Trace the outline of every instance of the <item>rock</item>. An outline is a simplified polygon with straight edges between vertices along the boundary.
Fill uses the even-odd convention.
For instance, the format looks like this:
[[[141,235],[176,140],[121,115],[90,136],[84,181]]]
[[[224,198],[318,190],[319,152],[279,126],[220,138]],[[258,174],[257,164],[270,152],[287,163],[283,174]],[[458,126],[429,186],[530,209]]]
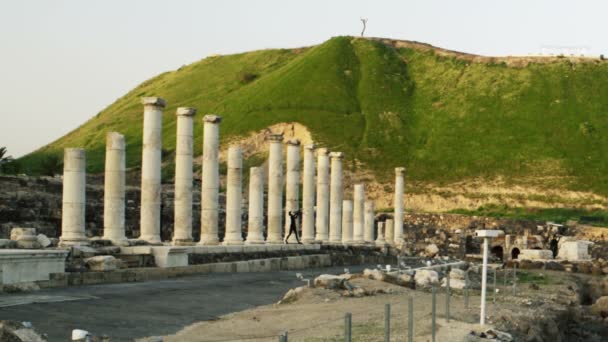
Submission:
[[[385,279],[385,273],[379,270],[375,269],[364,269],[363,275],[368,278],[380,281],[384,281]]]
[[[112,241],[98,237],[93,237],[89,239],[90,246],[94,248],[109,246],[112,246]]]
[[[325,274],[323,274],[314,279],[314,286],[329,289],[345,289],[344,283],[346,280],[340,276]]]
[[[560,263],[558,262],[550,261],[545,263],[545,269],[548,270],[564,271],[565,270],[564,266]]]
[[[417,270],[414,277],[416,284],[417,287],[426,288],[431,286],[431,284],[437,284],[439,281],[438,273],[436,271],[430,270]]]
[[[16,247],[22,249],[37,249],[41,248],[41,246],[36,239],[36,236],[33,237],[34,240],[20,240],[16,241]]]
[[[451,270],[449,276],[451,280],[454,279],[464,280],[466,276],[466,271],[463,271],[465,270],[455,268]]]
[[[405,286],[409,285],[410,280],[412,276],[406,275],[407,274],[402,275],[397,272],[390,272],[385,275],[384,281],[388,283],[395,284],[393,285]]]
[[[2,286],[2,290],[7,293],[8,293],[31,292],[40,290],[40,289],[39,285],[34,282],[25,282],[21,283],[11,284],[6,284]]]
[[[590,274],[591,272],[591,267],[592,269],[591,263],[579,263],[578,266],[578,272],[586,274]]]
[[[45,342],[48,340],[36,332],[31,326],[31,324],[24,324],[20,322],[12,321],[0,321],[0,341],[13,342]]]
[[[88,258],[84,260],[86,264],[91,271],[112,271],[118,269],[122,266],[122,261],[112,256],[102,255],[104,256],[96,256]]]
[[[18,241],[24,238],[27,239],[31,239],[31,237],[36,237],[36,229],[34,228],[13,228],[11,229],[10,238],[11,240]]]
[[[6,249],[17,248],[17,242],[9,239],[0,239],[0,249]]]
[[[601,317],[604,318],[608,317],[608,296],[601,296],[591,307],[591,311],[592,313]]]
[[[71,250],[74,257],[80,257],[87,258],[92,257],[98,254],[97,250],[91,247],[82,245],[76,245],[71,247]]]
[[[37,236],[37,240],[41,247],[44,248],[51,246],[52,244],[51,240],[45,235],[43,234],[38,234]]]
[[[435,257],[439,252],[439,249],[436,244],[430,244],[426,246],[424,252],[425,256],[431,258]]]
[[[450,278],[450,288],[453,289],[463,289],[466,287],[466,283],[465,280],[461,279],[454,279]],[[441,287],[446,287],[447,285],[447,279],[445,278],[443,278],[441,282]]]
[[[149,243],[148,242],[144,240],[134,239],[128,239],[128,245],[131,246],[140,246],[149,245]]]
[[[296,301],[300,298],[300,294],[303,292],[306,287],[307,286],[302,286],[291,289],[290,289],[278,303],[279,304],[284,304],[291,303]]]
[[[59,239],[57,238],[49,238],[49,239],[51,242],[51,247],[57,247],[59,243]]]
[[[119,246],[103,246],[105,247],[101,247],[97,248],[97,250],[100,254],[105,255],[115,255],[120,254],[121,249],[120,248]]]

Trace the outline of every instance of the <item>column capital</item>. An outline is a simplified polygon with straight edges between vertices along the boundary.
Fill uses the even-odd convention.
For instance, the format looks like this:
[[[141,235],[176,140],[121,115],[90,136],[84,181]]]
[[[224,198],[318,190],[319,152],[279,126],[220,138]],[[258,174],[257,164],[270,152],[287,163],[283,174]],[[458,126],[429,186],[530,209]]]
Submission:
[[[164,108],[166,105],[166,101],[163,99],[159,97],[144,97],[142,98],[141,99],[141,103],[145,106],[151,106],[155,107]]]
[[[318,156],[327,156],[329,153],[328,149],[323,147],[319,147],[321,148],[317,148],[316,151]]]
[[[395,173],[398,177],[399,176],[403,175],[405,171],[405,167],[399,167],[395,168]]]
[[[178,109],[177,107],[176,114],[178,116],[186,116],[190,117],[195,115],[197,111],[197,109],[189,107],[179,107]]]
[[[299,139],[291,138],[293,139],[288,139],[286,142],[287,145],[298,146],[300,146],[301,143]]]
[[[218,124],[221,123],[222,119],[222,117],[217,115],[212,114],[208,114],[203,117],[203,122],[207,123],[214,123]]]
[[[124,135],[121,134],[117,132],[107,132],[106,137],[106,149],[117,149],[124,150],[125,148],[125,142]]]
[[[279,134],[269,134],[267,138],[267,140],[271,141],[272,142],[282,142],[283,140],[283,134],[281,133]]]
[[[343,159],[344,155],[344,153],[342,152],[333,152],[329,153],[330,158],[335,159]]]
[[[309,144],[304,145],[304,149],[314,151],[316,149],[316,145],[313,143]]]

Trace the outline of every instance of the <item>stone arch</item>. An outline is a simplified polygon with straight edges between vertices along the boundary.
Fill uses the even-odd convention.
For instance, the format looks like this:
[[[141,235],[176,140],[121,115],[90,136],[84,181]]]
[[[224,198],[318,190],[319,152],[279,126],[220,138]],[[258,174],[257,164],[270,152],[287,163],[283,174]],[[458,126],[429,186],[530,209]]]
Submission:
[[[491,248],[491,254],[495,257],[501,260],[504,260],[504,251],[502,246],[501,245],[497,245]]]
[[[511,259],[518,259],[518,257],[520,253],[520,252],[519,248],[513,248],[511,251]]]

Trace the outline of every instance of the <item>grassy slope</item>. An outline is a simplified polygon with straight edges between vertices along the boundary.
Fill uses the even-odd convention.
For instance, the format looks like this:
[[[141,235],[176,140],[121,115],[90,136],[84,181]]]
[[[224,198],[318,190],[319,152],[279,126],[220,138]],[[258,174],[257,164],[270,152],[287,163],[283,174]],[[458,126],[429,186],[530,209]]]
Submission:
[[[155,95],[165,98],[169,105],[164,114],[164,146],[170,153],[175,147],[175,107],[192,106],[200,109],[196,119],[195,136],[198,142],[202,141],[200,119],[204,113],[215,112],[225,117],[220,130],[223,138],[261,129],[276,122],[297,121],[309,127],[315,139],[335,150],[345,151],[348,163],[356,157],[383,179],[392,178],[392,167],[406,165],[408,182],[445,183],[476,177],[502,177],[513,182],[534,181],[550,186],[585,189],[608,196],[608,162],[605,158],[608,147],[608,72],[608,63],[571,63],[566,59],[550,64],[531,64],[520,69],[498,64],[473,63],[416,49],[394,49],[379,42],[338,36],[317,47],[298,50],[267,50],[227,56],[211,57],[172,72],[162,74],[142,84],[70,134],[21,159],[26,171],[34,172],[45,155],[60,152],[64,146],[83,146],[87,148],[89,172],[103,169],[104,135],[106,131],[117,130],[127,135],[129,166],[136,166],[140,162],[142,121],[139,97]],[[260,75],[252,82],[244,84],[239,80],[243,71]],[[200,153],[200,146],[197,142],[195,152]]]

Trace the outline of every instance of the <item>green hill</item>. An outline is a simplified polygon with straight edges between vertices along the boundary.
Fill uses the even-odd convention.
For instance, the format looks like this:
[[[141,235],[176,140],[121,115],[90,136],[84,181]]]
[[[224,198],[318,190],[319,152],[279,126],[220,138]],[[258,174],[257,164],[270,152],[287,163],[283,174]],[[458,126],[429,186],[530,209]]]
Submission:
[[[168,102],[163,119],[163,144],[169,161],[175,146],[175,109],[180,106],[198,107],[195,130],[195,141],[202,142],[201,118],[206,112],[222,115],[221,135],[224,139],[259,130],[275,123],[296,121],[308,127],[317,142],[346,153],[347,167],[354,168],[356,159],[381,180],[391,180],[394,166],[407,166],[407,184],[448,184],[470,179],[502,179],[512,184],[529,183],[535,185],[593,192],[603,196],[608,195],[608,100],[608,63],[599,59],[577,60],[566,58],[536,59],[516,65],[505,58],[481,58],[428,47],[421,44],[396,44],[390,41],[337,36],[318,46],[296,49],[263,50],[233,55],[209,57],[174,71],[161,74],[143,83],[69,134],[18,160],[23,172],[38,173],[48,156],[60,154],[63,147],[86,147],[88,155],[88,171],[95,172],[103,171],[105,132],[120,131],[127,136],[129,166],[138,166],[141,157],[142,109],[139,100],[141,96],[161,96]],[[200,154],[201,144],[197,142],[195,153]]]

